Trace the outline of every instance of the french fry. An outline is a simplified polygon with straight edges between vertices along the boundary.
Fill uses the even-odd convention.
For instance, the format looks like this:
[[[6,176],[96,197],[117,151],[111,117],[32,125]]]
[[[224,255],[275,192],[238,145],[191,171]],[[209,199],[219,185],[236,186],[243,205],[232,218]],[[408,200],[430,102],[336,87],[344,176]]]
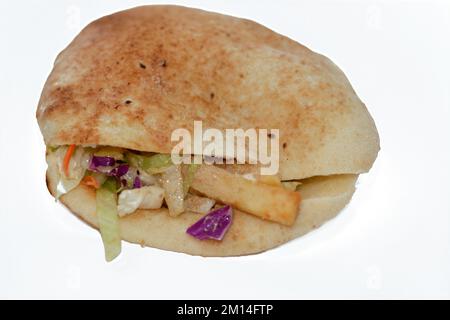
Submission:
[[[291,191],[285,189],[280,186],[276,186],[246,179],[241,176],[216,167],[212,165],[203,165],[197,170],[192,184],[192,188],[209,197],[233,206],[236,208],[264,219],[287,225],[292,225],[297,217],[300,201],[300,193]]]
[[[184,200],[183,181],[180,166],[174,165],[165,170],[161,175],[161,180],[165,195],[165,200],[167,204],[169,211],[169,216],[177,216],[183,212],[184,212]]]

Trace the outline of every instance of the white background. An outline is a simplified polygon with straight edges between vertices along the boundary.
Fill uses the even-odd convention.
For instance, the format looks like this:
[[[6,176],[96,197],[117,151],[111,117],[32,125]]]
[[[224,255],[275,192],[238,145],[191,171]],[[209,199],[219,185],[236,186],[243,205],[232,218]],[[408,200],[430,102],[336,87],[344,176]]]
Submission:
[[[112,263],[105,263],[99,234],[79,221],[49,195],[44,182],[44,144],[35,119],[35,110],[42,87],[56,56],[88,22],[109,13],[137,5],[145,1],[0,1],[0,8],[0,200],[0,298],[355,298],[450,298],[450,201],[450,7],[449,2],[415,1],[310,1],[177,1],[192,6],[253,19],[329,57],[344,70],[361,99],[366,103],[378,126],[382,149],[372,170],[361,178],[354,199],[337,218],[311,234],[263,254],[237,258],[202,258],[162,251],[124,243],[122,256]]]

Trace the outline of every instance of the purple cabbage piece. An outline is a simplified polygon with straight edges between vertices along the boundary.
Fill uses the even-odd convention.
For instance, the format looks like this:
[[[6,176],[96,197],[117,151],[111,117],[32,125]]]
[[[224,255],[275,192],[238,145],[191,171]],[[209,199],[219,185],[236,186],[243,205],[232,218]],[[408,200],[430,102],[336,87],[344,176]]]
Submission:
[[[111,157],[106,157],[92,156],[89,166],[89,170],[106,174],[106,175],[115,177],[119,179],[128,172],[129,168],[129,164],[120,164],[116,167],[112,167],[116,165],[116,160]]]
[[[89,170],[105,174],[109,176],[117,178],[123,187],[128,188],[142,188],[142,182],[140,178],[136,175],[137,173],[135,169],[131,170],[129,165],[124,163],[118,163],[113,157],[92,156],[89,166]]]
[[[129,169],[129,165],[125,164],[120,164],[120,165],[112,169],[107,175],[112,176],[119,178],[126,174],[127,173]]]
[[[89,166],[89,169],[93,171],[97,171],[98,169],[98,167],[105,167],[114,166],[116,161],[113,157],[92,156]]]
[[[142,182],[140,178],[138,177],[140,176],[136,176],[133,183],[133,188],[141,188],[142,186]]]
[[[200,240],[209,239],[222,240],[225,234],[229,228],[232,222],[232,209],[229,205],[210,212],[188,228],[186,231],[188,234]]]

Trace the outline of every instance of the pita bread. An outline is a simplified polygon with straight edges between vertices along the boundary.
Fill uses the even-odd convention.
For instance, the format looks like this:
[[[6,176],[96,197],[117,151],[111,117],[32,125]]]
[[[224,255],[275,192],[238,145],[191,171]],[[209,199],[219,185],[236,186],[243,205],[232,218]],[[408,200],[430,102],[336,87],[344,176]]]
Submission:
[[[329,59],[312,51],[292,40],[251,21],[195,9],[175,6],[144,6],[106,16],[89,24],[57,58],[42,93],[37,112],[38,121],[47,145],[108,145],[143,151],[170,153],[173,145],[170,141],[171,132],[179,127],[193,131],[193,120],[203,120],[203,127],[224,130],[228,128],[257,128],[280,129],[280,175],[283,180],[300,179],[320,175],[367,172],[370,168],[379,150],[379,139],[373,120],[344,75]]]
[[[120,12],[97,20],[88,25],[57,58],[43,90],[37,111],[37,119],[47,145],[55,146],[73,144],[85,146],[96,145],[113,146],[142,151],[169,153],[174,145],[169,141],[172,131],[178,128],[193,129],[193,120],[202,120],[204,128],[216,128],[223,131],[228,128],[257,128],[280,129],[280,176],[282,180],[305,179],[301,187],[302,201],[299,215],[293,227],[282,226],[235,210],[233,223],[223,241],[199,241],[185,234],[187,227],[201,217],[195,213],[184,213],[175,218],[169,216],[166,209],[142,210],[120,219],[121,236],[124,240],[152,247],[204,256],[222,256],[252,254],[272,248],[308,232],[336,215],[351,200],[358,174],[369,170],[379,151],[379,139],[375,125],[365,106],[357,96],[342,71],[327,58],[310,50],[296,42],[249,20],[178,6],[144,6]],[[94,190],[81,185],[60,198],[73,213],[93,227],[97,227]],[[57,182],[57,169],[49,155],[47,175],[48,188],[54,195]]]

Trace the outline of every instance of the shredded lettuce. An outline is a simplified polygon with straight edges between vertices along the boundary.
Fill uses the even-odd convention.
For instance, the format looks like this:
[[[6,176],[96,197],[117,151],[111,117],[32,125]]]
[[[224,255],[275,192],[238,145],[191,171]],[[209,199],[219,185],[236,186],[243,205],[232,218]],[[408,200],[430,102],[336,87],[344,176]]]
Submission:
[[[66,176],[64,171],[63,164],[63,160],[68,148],[67,146],[61,146],[54,152],[56,164],[58,168],[59,176],[59,180],[57,185],[56,194],[56,199],[75,188],[78,186],[85,175],[86,170],[89,164],[90,155],[90,151],[88,149],[81,147],[77,147],[69,162],[69,176]]]
[[[144,155],[134,154],[136,153],[127,152],[125,156],[126,161],[131,165],[149,174],[154,174],[161,173],[167,170],[171,166],[173,165],[170,154],[156,154],[148,156]]]
[[[55,146],[47,145],[46,147],[48,151],[52,153],[53,152],[54,152],[58,150],[59,146]]]
[[[101,157],[110,157],[115,159],[116,160],[123,160],[124,158],[124,150],[120,148],[112,147],[103,147],[98,150],[94,152],[94,156]]]
[[[134,212],[139,208],[146,209],[158,209],[162,206],[164,198],[164,189],[156,186],[145,186],[140,188],[128,190],[123,190],[120,194],[118,198],[118,213],[120,217],[130,214]]]
[[[121,251],[121,241],[119,229],[119,219],[117,209],[117,183],[115,179],[110,177],[103,184],[96,192],[96,211],[101,235],[104,246],[106,261],[111,261],[119,255]]]

